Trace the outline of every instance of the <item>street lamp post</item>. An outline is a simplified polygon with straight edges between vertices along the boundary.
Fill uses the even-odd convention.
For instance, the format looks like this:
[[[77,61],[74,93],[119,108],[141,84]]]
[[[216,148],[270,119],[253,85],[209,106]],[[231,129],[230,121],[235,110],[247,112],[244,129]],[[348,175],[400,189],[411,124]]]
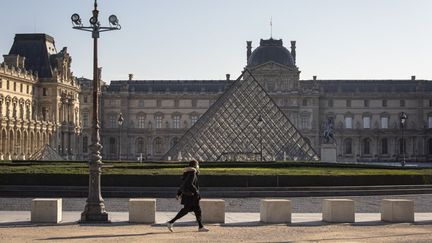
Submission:
[[[401,144],[403,155],[403,159],[401,163],[402,166],[405,166],[406,160],[405,156],[406,144],[404,138],[404,134],[405,126],[407,119],[407,114],[405,112],[401,112],[400,115],[400,119],[402,134],[402,139]]]
[[[263,120],[261,115],[260,114],[257,121],[258,121],[259,132],[260,134],[260,160],[262,163],[263,159],[263,143],[262,134]]]
[[[85,208],[81,215],[81,222],[109,222],[108,218],[108,214],[105,209],[104,201],[101,195],[101,171],[102,163],[100,137],[100,129],[98,117],[98,107],[99,95],[98,91],[99,87],[98,62],[97,55],[98,53],[97,42],[100,32],[115,30],[119,30],[121,27],[116,16],[112,15],[109,17],[110,27],[101,27],[98,18],[99,11],[97,9],[97,0],[94,0],[94,9],[92,12],[92,16],[89,21],[91,26],[83,26],[80,16],[76,13],[71,16],[71,18],[73,25],[73,29],[91,32],[94,44],[93,51],[93,101],[92,124],[92,128],[89,163],[89,190]]]
[[[122,140],[121,134],[122,126],[124,119],[122,113],[120,113],[118,118],[119,132],[119,161],[121,161],[121,138]]]

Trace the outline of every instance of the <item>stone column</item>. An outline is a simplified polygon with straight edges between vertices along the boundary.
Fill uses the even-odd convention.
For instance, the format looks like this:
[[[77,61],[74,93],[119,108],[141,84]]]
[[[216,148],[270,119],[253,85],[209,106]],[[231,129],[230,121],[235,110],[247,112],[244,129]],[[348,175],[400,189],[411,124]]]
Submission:
[[[4,117],[3,116],[3,97],[0,97],[0,118]]]
[[[12,117],[15,119],[17,119],[17,115],[16,112],[17,114],[16,108],[17,104],[16,101],[13,101],[12,105],[13,105]]]

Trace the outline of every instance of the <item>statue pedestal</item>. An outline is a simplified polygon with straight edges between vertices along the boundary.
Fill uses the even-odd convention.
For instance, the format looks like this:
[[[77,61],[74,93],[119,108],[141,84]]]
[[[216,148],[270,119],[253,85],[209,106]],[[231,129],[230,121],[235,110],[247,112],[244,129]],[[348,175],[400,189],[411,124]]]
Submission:
[[[321,162],[337,162],[336,144],[321,144]]]

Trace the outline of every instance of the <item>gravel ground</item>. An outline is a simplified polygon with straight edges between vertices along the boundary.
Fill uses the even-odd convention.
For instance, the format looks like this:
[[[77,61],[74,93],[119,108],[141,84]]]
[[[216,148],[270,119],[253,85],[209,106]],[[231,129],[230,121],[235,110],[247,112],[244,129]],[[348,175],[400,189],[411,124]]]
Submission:
[[[292,200],[293,213],[317,213],[321,212],[322,206],[322,200],[326,198],[347,198],[355,200],[356,206],[356,212],[361,213],[374,213],[379,212],[380,201],[387,198],[410,199],[415,201],[415,212],[432,212],[432,194],[420,194],[416,195],[402,195],[380,196],[355,196],[333,197],[302,197],[286,198]],[[226,212],[259,212],[260,202],[261,198],[225,198]],[[0,211],[29,211],[31,208],[31,202],[32,198],[0,198]],[[120,212],[128,211],[128,198],[105,198],[105,203],[107,211]],[[63,211],[80,211],[84,209],[86,198],[63,198]],[[177,211],[182,207],[176,199],[157,198],[157,211]]]
[[[245,226],[209,226],[210,232],[196,232],[196,227],[188,226],[175,228],[174,233],[168,232],[166,228],[161,226],[131,225],[85,225],[33,226],[0,227],[0,242],[69,242],[73,241],[86,242],[171,242],[288,242],[432,242],[432,224],[426,225],[394,224],[375,226],[354,226],[347,224],[316,226],[266,225],[249,227]]]

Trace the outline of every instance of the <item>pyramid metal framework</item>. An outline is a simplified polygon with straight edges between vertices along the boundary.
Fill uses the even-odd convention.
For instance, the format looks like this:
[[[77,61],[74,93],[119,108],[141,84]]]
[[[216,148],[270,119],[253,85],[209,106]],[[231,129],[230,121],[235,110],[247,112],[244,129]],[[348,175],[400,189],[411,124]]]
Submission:
[[[319,159],[318,155],[291,122],[281,109],[276,104],[264,89],[246,68],[241,75],[199,119],[161,159],[166,160],[185,160],[196,159],[204,161],[265,161],[284,160],[315,161]]]
[[[37,151],[28,158],[28,160],[41,161],[63,161],[64,159],[56,152],[54,148],[52,148],[49,144],[45,144],[41,149]]]

